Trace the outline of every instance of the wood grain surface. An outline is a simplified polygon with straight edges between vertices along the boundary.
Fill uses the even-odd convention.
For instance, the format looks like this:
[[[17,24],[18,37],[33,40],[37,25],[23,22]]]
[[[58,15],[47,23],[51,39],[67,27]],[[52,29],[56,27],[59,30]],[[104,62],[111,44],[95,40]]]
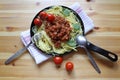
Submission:
[[[89,0],[91,1],[83,0],[0,0],[0,80],[120,80],[120,28],[120,0]],[[94,52],[92,52],[92,54],[102,73],[98,74],[94,69],[92,65],[91,65],[87,56],[83,49],[78,48],[78,52],[72,52],[72,54],[64,56],[64,60],[60,68],[56,68],[55,64],[54,64],[52,59],[50,59],[42,64],[36,65],[34,61],[30,55],[28,51],[27,51],[19,58],[11,63],[12,64],[6,65],[4,64],[5,60],[9,58],[12,55],[19,49],[24,47],[21,41],[20,37],[20,33],[30,28],[30,25],[33,18],[36,14],[38,12],[45,7],[52,5],[56,5],[58,4],[62,5],[69,6],[75,2],[79,2],[81,6],[89,16],[94,21],[95,27],[92,31],[87,34],[87,39],[98,46],[99,46],[114,53],[118,55],[118,61],[114,63],[101,56]],[[69,61],[70,61],[74,63],[74,70],[70,73],[68,73],[65,69],[65,63]]]

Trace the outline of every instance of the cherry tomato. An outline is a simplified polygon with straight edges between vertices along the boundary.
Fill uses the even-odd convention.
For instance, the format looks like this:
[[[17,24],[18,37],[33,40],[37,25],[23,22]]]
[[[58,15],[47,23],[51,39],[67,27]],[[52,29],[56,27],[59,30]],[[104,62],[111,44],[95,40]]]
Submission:
[[[52,22],[55,20],[55,16],[52,14],[48,14],[47,17],[47,21]]]
[[[47,13],[43,11],[39,13],[40,18],[44,20],[46,19],[47,15]]]
[[[57,56],[53,58],[54,62],[56,65],[60,65],[63,61],[63,58],[59,56]]]
[[[35,18],[34,20],[34,24],[38,26],[41,26],[42,22],[39,18]]]
[[[73,63],[71,62],[67,62],[66,65],[66,70],[68,71],[72,71],[74,67]]]

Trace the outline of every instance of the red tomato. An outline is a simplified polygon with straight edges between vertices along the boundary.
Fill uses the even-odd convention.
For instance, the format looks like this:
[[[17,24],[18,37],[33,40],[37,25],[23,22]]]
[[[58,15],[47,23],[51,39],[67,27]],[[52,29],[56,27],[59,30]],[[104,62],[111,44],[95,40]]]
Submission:
[[[72,71],[74,67],[73,63],[71,62],[67,62],[66,65],[66,70],[68,71]]]
[[[55,16],[52,14],[48,14],[47,17],[47,21],[52,22],[55,20]]]
[[[63,58],[59,56],[57,56],[53,58],[54,62],[56,65],[60,65],[63,61]]]
[[[43,11],[44,12],[40,12],[39,15],[41,19],[45,20],[47,16],[47,13]]]
[[[41,26],[42,22],[39,18],[35,18],[34,20],[34,24],[38,26]]]

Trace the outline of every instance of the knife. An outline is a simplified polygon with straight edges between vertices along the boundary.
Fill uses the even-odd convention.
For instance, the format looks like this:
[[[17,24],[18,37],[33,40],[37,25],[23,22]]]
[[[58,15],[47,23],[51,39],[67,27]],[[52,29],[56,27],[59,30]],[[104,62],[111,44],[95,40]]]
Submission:
[[[27,49],[32,43],[31,41],[28,45],[23,48],[19,50],[14,54],[5,61],[5,63],[6,65],[10,63],[14,60],[21,56]]]

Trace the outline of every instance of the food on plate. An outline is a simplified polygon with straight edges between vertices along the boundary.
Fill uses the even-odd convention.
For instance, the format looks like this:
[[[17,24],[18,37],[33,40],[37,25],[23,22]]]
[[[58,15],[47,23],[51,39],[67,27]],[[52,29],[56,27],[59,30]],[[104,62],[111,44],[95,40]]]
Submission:
[[[73,12],[67,8],[60,6],[54,6],[48,9],[46,9],[40,12],[38,16],[34,19],[34,25],[36,25],[32,27],[32,32],[33,30],[34,34],[39,33],[41,34],[41,37],[38,42],[35,42],[35,44],[39,49],[43,51],[47,54],[54,54],[52,55],[59,54],[57,55],[61,54],[65,54],[63,53],[70,52],[72,50],[76,51],[76,40],[75,40],[77,35],[79,34],[82,35],[83,31],[82,32],[81,24],[79,20]]]

